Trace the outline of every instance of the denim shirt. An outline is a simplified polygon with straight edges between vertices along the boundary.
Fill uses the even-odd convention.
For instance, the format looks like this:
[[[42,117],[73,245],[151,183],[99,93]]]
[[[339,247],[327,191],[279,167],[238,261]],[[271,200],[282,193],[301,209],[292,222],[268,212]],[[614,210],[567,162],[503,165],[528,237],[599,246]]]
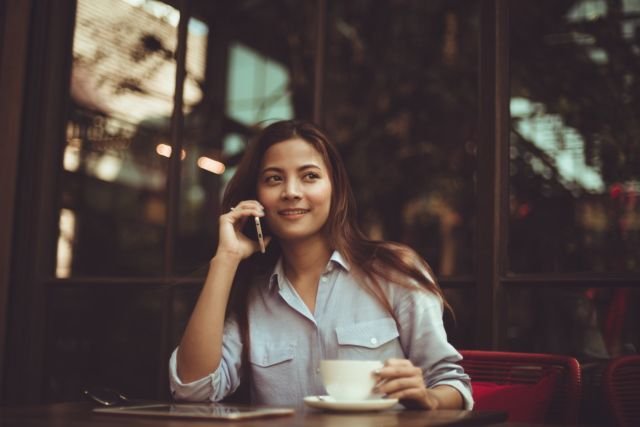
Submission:
[[[467,410],[473,407],[469,378],[458,363],[463,357],[448,343],[442,319],[443,311],[441,298],[430,292],[416,289],[408,289],[392,283],[382,284],[392,306],[397,322],[371,293],[358,283],[350,272],[350,268],[338,252],[334,252],[320,280],[315,309],[312,314],[283,273],[282,259],[276,264],[273,273],[250,291],[248,309],[250,344],[249,358],[252,378],[251,395],[253,403],[271,405],[299,405],[305,396],[326,394],[320,377],[319,364],[322,359],[385,360],[389,358],[407,358],[422,369],[427,387],[446,384],[455,388],[462,394]],[[222,357],[219,367],[205,378],[184,384],[177,375],[177,348],[172,354],[169,364],[170,387],[174,399],[194,401],[218,401],[234,391],[240,385],[242,342],[238,324],[233,318],[228,318],[224,326]]]

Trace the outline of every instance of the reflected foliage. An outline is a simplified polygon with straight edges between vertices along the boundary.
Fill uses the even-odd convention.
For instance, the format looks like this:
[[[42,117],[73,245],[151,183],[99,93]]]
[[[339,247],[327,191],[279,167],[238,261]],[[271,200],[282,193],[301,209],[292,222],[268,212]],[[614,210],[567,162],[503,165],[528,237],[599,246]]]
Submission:
[[[355,189],[362,220],[371,236],[408,243],[426,257],[440,275],[467,274],[472,270],[471,252],[474,210],[474,185],[477,109],[478,4],[471,1],[405,1],[384,2],[358,1],[329,3],[328,67],[327,71],[324,114],[328,129],[341,145]]]
[[[182,163],[181,182],[180,221],[176,244],[176,274],[203,274],[202,268],[215,252],[221,195],[241,156],[244,145],[253,133],[255,123],[291,117],[272,116],[290,111],[297,117],[310,119],[312,114],[313,77],[315,38],[314,20],[316,3],[312,1],[279,0],[275,1],[237,1],[195,2],[193,6],[195,15],[205,22],[211,30],[208,49],[200,57],[206,65],[205,79],[201,83],[203,97],[185,117],[183,142],[187,155]],[[224,175],[215,175],[196,166],[196,158],[201,155],[223,162],[226,168]]]
[[[636,271],[640,268],[640,95],[640,2],[613,0],[603,1],[548,0],[539,2],[520,2],[511,8],[511,81],[512,103],[511,190],[510,269],[515,272]]]

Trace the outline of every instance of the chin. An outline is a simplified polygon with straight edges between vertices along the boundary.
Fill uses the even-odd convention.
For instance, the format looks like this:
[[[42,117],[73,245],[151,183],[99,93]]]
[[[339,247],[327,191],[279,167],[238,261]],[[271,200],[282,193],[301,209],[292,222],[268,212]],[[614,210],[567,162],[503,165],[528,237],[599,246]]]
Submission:
[[[289,242],[302,241],[312,239],[322,235],[322,233],[316,232],[311,233],[305,232],[281,232],[276,234],[280,241],[284,242],[291,241]]]

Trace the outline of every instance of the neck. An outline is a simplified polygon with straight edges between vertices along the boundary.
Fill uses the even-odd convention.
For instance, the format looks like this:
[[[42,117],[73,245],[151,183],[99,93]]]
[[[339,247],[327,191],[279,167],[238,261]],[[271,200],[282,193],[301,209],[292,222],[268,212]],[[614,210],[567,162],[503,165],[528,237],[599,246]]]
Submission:
[[[283,264],[286,276],[294,283],[299,281],[298,279],[312,276],[317,278],[321,275],[331,256],[332,250],[326,238],[319,238],[312,241],[287,242],[286,244],[281,244],[283,255]]]

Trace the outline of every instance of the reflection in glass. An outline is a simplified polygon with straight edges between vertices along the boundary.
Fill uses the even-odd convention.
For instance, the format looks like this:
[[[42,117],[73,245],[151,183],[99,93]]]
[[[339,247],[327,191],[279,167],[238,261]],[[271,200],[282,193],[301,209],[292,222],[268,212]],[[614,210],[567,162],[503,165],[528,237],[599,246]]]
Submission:
[[[447,301],[452,307],[453,313],[445,312],[443,318],[448,340],[455,348],[474,348],[473,344],[475,340],[477,325],[478,314],[477,309],[477,293],[475,288],[461,288],[447,287],[443,289],[444,295]]]
[[[472,273],[473,226],[475,214],[474,187],[477,112],[478,2],[463,2],[410,0],[399,2],[360,1],[356,2],[329,2],[326,82],[324,96],[324,118],[330,133],[339,142],[353,182],[362,221],[371,237],[406,242],[420,252],[442,277]]]
[[[189,20],[187,42],[185,90],[187,81],[192,81],[194,89],[190,99],[186,89],[184,95],[184,129],[182,141],[183,147],[180,182],[181,186],[179,209],[179,226],[177,236],[175,258],[180,273],[191,273],[189,269],[182,271],[180,267],[185,262],[191,267],[197,267],[197,262],[204,264],[205,258],[193,258],[194,254],[208,251],[212,257],[211,247],[212,239],[208,242],[203,234],[201,227],[213,227],[218,224],[212,220],[213,214],[206,215],[212,207],[209,201],[208,192],[216,193],[219,176],[225,170],[216,141],[207,134],[211,129],[213,113],[205,98],[207,63],[207,52],[210,34],[208,25],[201,20],[193,17]],[[214,229],[209,228],[209,235]]]
[[[509,269],[514,272],[632,272],[640,269],[640,150],[637,143],[640,132],[640,89],[636,71],[640,65],[640,0],[630,0],[622,2],[545,0],[534,4],[523,4],[511,11],[511,105]]]
[[[601,288],[538,288],[509,289],[506,295],[507,319],[507,337],[509,349],[515,351],[569,354],[584,361],[609,359],[625,354],[637,353],[640,349],[640,291],[632,288],[617,288],[613,289]]]
[[[301,2],[286,0],[279,0],[266,3],[243,1],[218,2],[215,15],[193,19],[189,26],[187,52],[187,73],[199,85],[200,94],[185,113],[183,147],[185,151],[181,174],[180,220],[175,252],[176,273],[198,275],[205,273],[208,260],[214,255],[218,229],[219,204],[224,187],[232,175],[255,125],[261,121],[308,116],[310,85],[313,80],[307,73],[312,63],[312,47],[309,28],[313,28],[311,17],[305,18],[307,9],[314,7],[315,2]],[[287,16],[291,19],[288,25],[280,25]]]
[[[70,276],[73,259],[73,243],[75,236],[75,214],[69,209],[62,209],[60,213],[59,225],[60,233],[58,238],[57,251],[56,277],[61,278],[66,278]]]
[[[250,126],[264,120],[273,120],[290,119],[293,115],[290,90],[291,86],[289,73],[285,66],[240,43],[233,43],[229,48],[229,80],[227,88],[227,103],[226,110],[229,117],[245,125]]]
[[[60,233],[61,242],[58,246],[56,276],[61,277],[84,275],[155,275],[161,272],[165,217],[165,193],[167,156],[162,147],[169,146],[169,125],[173,107],[176,65],[174,60],[179,12],[172,7],[158,1],[109,0],[91,1],[79,0],[77,7],[70,95],[71,106],[67,124],[60,193],[61,206]],[[193,82],[186,81],[185,94],[194,93]],[[69,222],[66,218],[75,218],[72,233],[65,228]]]
[[[202,103],[203,95],[202,87],[205,81],[206,63],[206,57],[209,29],[205,23],[198,19],[192,17],[189,20],[187,32],[187,40],[186,61],[185,66],[186,72],[183,97],[184,113],[189,114]]]

